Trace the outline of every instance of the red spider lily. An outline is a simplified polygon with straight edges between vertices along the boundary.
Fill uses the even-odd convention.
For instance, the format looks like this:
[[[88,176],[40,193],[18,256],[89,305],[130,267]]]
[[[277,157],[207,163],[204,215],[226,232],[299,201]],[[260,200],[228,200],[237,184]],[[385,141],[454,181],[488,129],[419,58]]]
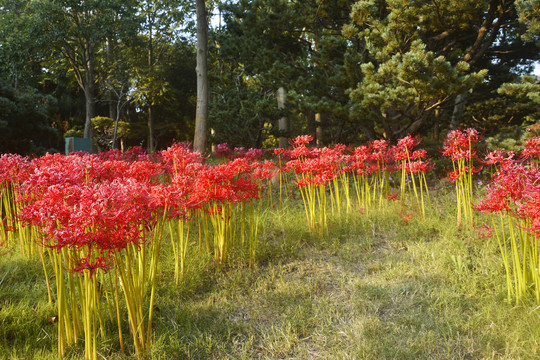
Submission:
[[[449,173],[448,179],[456,184],[456,200],[458,205],[457,220],[459,226],[464,218],[466,225],[472,226],[474,221],[474,214],[472,210],[473,198],[473,173],[480,171],[481,169],[474,166],[474,161],[477,157],[474,146],[480,139],[479,133],[474,129],[468,129],[464,130],[455,130],[450,132],[444,142],[443,155],[452,159],[454,172]]]
[[[387,140],[374,140],[368,145],[372,152],[371,157],[371,158],[376,161],[382,161],[386,163],[389,163],[393,161],[387,161],[391,158],[393,158],[393,154],[389,151],[389,144]]]
[[[163,174],[164,171],[163,164],[145,160],[143,161],[139,161],[133,162],[126,170],[124,174],[123,172],[123,177],[130,178],[134,179],[140,182],[149,181],[157,183],[159,176]]]
[[[504,167],[512,162],[515,155],[512,151],[507,152],[506,150],[497,150],[491,152],[486,155],[484,160],[482,163],[486,165],[498,165],[498,164]]]
[[[27,169],[28,165],[28,158],[19,155],[9,154],[5,154],[0,156],[0,187],[3,186],[10,185],[14,183],[18,183],[21,179],[22,172]]]
[[[165,150],[160,152],[159,157],[162,161],[168,174],[172,174],[179,173],[183,172],[190,164],[198,163],[202,163],[205,157],[201,154],[197,152],[193,152],[189,149],[189,145],[185,143],[175,143]]]
[[[367,164],[371,159],[371,154],[367,146],[360,146],[355,148],[353,154],[348,158],[350,166],[355,171],[363,173],[366,168]]]
[[[417,136],[408,135],[403,138],[398,140],[397,146],[400,147],[408,149],[410,151],[415,147],[421,143],[421,138]]]
[[[407,165],[407,173],[415,174],[424,173],[424,174],[431,170],[434,166],[428,161],[418,160],[413,162],[409,162]]]
[[[370,145],[373,151],[383,152],[386,151],[388,148],[388,141],[386,140],[382,140],[382,139],[380,140],[376,140],[372,141]]]
[[[455,161],[462,159],[471,159],[476,158],[476,152],[472,146],[480,140],[480,136],[477,130],[470,128],[465,130],[454,130],[449,133],[443,144],[443,155],[450,158]]]
[[[289,142],[293,147],[304,146],[314,140],[314,135],[301,135],[303,136],[298,136],[294,139],[289,141]]]
[[[410,135],[398,140],[397,145],[391,148],[391,152],[396,165],[389,163],[387,167],[388,171],[401,171],[400,182],[400,189],[401,199],[405,200],[407,191],[412,192],[417,206],[422,212],[422,216],[425,216],[424,191],[428,199],[428,203],[430,203],[429,197],[429,193],[425,177],[425,173],[432,168],[428,160],[424,160],[427,154],[426,150],[420,149],[415,150],[413,149],[421,143],[421,138]]]
[[[277,174],[279,170],[274,163],[270,161],[267,161],[263,163],[252,163],[252,171],[251,176],[256,180],[269,180],[273,178]]]
[[[394,193],[390,193],[387,195],[387,199],[393,201],[398,201],[399,199],[398,194]]]
[[[124,249],[129,243],[141,244],[144,240],[140,229],[151,228],[155,222],[153,214],[156,210],[149,207],[151,194],[147,186],[128,179],[124,182],[115,182],[98,186],[68,186],[64,187],[52,186],[42,195],[40,200],[23,208],[21,216],[36,225],[45,230],[45,244],[56,249],[67,247],[71,249],[83,249],[104,251]],[[43,210],[44,206],[48,206],[47,211]]]
[[[256,161],[260,159],[264,156],[264,151],[261,149],[251,148],[245,153],[244,157],[249,161]]]
[[[65,176],[68,172],[58,173],[59,169],[52,167],[45,169],[36,168],[28,180],[21,185],[26,194],[24,198],[21,217],[30,223],[46,230],[46,244],[57,249],[64,247],[74,248],[95,248],[101,250],[121,249],[131,242],[139,243],[141,239],[140,227],[150,228],[155,220],[155,215],[161,203],[153,199],[152,184],[147,180],[136,178],[144,175],[155,174],[156,168],[153,163],[143,162],[134,162],[127,169],[122,178],[87,184],[80,172],[79,164],[73,163],[72,168],[77,175],[72,178]],[[99,178],[97,173],[92,177]],[[68,180],[61,183],[61,179]]]
[[[219,203],[248,201],[251,199],[257,199],[259,194],[260,188],[253,180],[249,173],[251,169],[247,160],[239,158],[229,163],[221,164],[212,167],[202,168],[198,174],[193,187],[194,194],[189,199],[194,199],[198,202],[221,202]]]
[[[397,170],[398,168],[395,164],[396,158],[395,160],[394,148],[390,147],[388,140],[376,140],[371,142],[368,146],[371,153],[369,158],[371,173],[376,172],[392,172]]]
[[[471,142],[475,143],[481,140],[481,136],[477,130],[473,128],[469,128],[465,130],[467,137]]]
[[[535,293],[537,302],[540,303],[540,283],[530,280],[535,278],[537,270],[540,266],[537,254],[537,241],[540,234],[540,171],[535,167],[529,167],[514,161],[509,161],[506,165],[500,168],[497,173],[493,175],[487,194],[476,208],[479,211],[500,215],[496,217],[492,216],[494,226],[497,228],[497,238],[506,273],[507,286],[509,299],[514,298],[518,304],[521,298],[532,289]],[[496,226],[495,218],[499,218],[499,226]]]
[[[370,160],[371,156],[369,149],[367,146],[361,146],[354,148],[353,155],[353,157],[354,161],[366,161]]]
[[[404,214],[401,214],[402,219],[404,220],[405,224],[410,224],[408,223],[412,220],[413,216],[412,213],[408,213]]]
[[[235,158],[242,157],[245,155],[246,151],[247,150],[243,147],[235,147],[234,149],[234,153],[233,157]]]
[[[313,150],[304,146],[298,146],[289,151],[287,154],[291,159],[298,159],[311,157],[315,157]]]
[[[412,158],[413,152],[414,147],[415,147],[421,143],[421,137],[414,137],[411,135],[409,135],[399,140],[398,141],[397,145],[392,148],[394,158],[398,161],[409,160]],[[422,153],[417,153],[415,158],[421,157]],[[425,151],[423,155],[425,156]]]
[[[540,156],[540,136],[538,136],[526,141],[526,143],[522,152],[522,157],[528,159],[532,159],[537,158],[537,160]]]
[[[427,157],[427,151],[423,149],[419,149],[414,151],[413,152],[410,157],[412,161],[413,160],[424,159]]]
[[[134,279],[145,279],[134,273],[141,271],[150,272],[144,284],[137,284],[141,290],[137,302],[142,308],[147,279],[155,287],[155,273],[161,233],[157,226],[159,221],[164,218],[164,210],[169,206],[179,214],[184,213],[188,203],[184,188],[178,188],[176,182],[166,186],[157,182],[164,170],[161,164],[150,161],[149,157],[134,151],[126,161],[116,151],[101,157],[89,154],[49,155],[35,159],[28,163],[26,171],[19,176],[18,195],[19,218],[39,229],[42,244],[52,250],[48,252],[53,261],[57,284],[59,317],[59,352],[63,354],[65,342],[73,341],[73,328],[78,326],[75,321],[69,326],[69,308],[65,306],[68,299],[75,305],[80,299],[84,304],[72,314],[73,318],[81,311],[82,317],[94,317],[86,305],[99,301],[92,289],[95,285],[95,274],[100,270],[102,274],[111,268],[122,278],[122,287],[128,302],[135,292],[127,288],[124,280],[132,275]],[[188,167],[187,161],[201,157],[193,156],[187,149],[179,147],[165,154],[165,168]],[[95,340],[96,328],[84,321],[85,347]],[[132,316],[134,312],[143,313],[130,307],[130,325],[134,334],[144,324]],[[74,273],[79,273],[84,289],[77,293],[72,284]],[[139,257],[139,266],[129,269],[121,262]],[[136,342],[137,354],[149,342],[144,340]],[[63,270],[72,270],[68,274],[69,282],[65,284]]]
[[[90,256],[88,256],[78,260],[77,266],[72,269],[74,272],[78,272],[82,274],[85,270],[89,271],[91,279],[97,270],[101,270],[105,272],[109,269],[111,259],[101,256],[99,256],[94,259],[90,259]]]
[[[5,154],[0,157],[0,220],[3,224],[0,224],[0,229],[7,238],[14,239],[13,232],[19,229],[20,225],[17,220],[17,203],[20,202],[20,192],[18,188],[19,184],[28,177],[30,165],[28,159],[17,155]],[[26,241],[24,238],[20,238],[21,244]]]
[[[326,185],[335,178],[342,172],[337,163],[330,158],[326,157],[320,157],[316,158],[310,158],[302,161],[294,160],[289,161],[287,165],[289,169],[293,170],[297,175],[301,175],[306,180],[301,182],[301,184],[307,184]]]
[[[233,152],[233,151],[229,146],[227,143],[222,143],[216,145],[213,155],[217,157],[224,158],[226,158],[230,156]]]
[[[494,230],[493,228],[485,224],[480,226],[475,227],[475,232],[477,233],[477,237],[479,240],[488,239],[493,237]]]
[[[313,184],[313,182],[311,179],[305,178],[299,178],[295,180],[294,179],[294,183],[300,188],[302,188],[307,186]]]
[[[540,203],[540,177],[540,171],[534,169],[530,169],[521,164],[513,162],[497,172],[492,178],[491,182],[488,186],[488,194],[481,200],[480,204],[476,207],[478,211],[497,213],[502,210],[510,211],[518,217],[535,219],[539,217],[540,213],[539,207]]]

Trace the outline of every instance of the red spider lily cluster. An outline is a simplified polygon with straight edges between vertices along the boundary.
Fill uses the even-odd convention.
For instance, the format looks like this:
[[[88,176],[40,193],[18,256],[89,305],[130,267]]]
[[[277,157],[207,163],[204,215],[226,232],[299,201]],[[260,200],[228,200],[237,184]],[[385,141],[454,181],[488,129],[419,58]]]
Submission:
[[[135,161],[113,160],[116,155],[99,157],[94,155],[80,154],[66,156],[55,154],[31,160],[24,160],[24,171],[18,174],[20,181],[16,189],[21,206],[19,217],[29,225],[39,229],[42,244],[58,251],[65,247],[73,251],[79,257],[77,269],[81,270],[85,266],[94,270],[107,264],[112,251],[120,251],[130,243],[141,244],[145,243],[145,232],[151,230],[155,224],[156,214],[163,211],[163,200],[158,196],[161,185],[156,181],[163,170],[160,165],[144,159]]]
[[[87,358],[96,358],[91,345],[95,343],[96,326],[78,319],[79,313],[96,319],[97,299],[96,281],[111,283],[107,293],[114,294],[109,306],[113,315],[119,308],[118,292],[123,290],[137,356],[141,357],[151,340],[151,311],[146,319],[141,308],[152,308],[153,290],[163,229],[169,233],[175,259],[175,282],[183,274],[191,228],[198,228],[200,254],[203,242],[217,267],[226,264],[230,253],[239,248],[249,253],[250,265],[255,257],[261,210],[265,195],[272,209],[272,182],[280,177],[280,205],[283,186],[288,193],[285,178],[292,177],[303,201],[309,229],[323,236],[328,234],[327,212],[340,216],[357,211],[367,215],[373,206],[389,207],[392,201],[400,205],[402,224],[410,224],[415,215],[426,216],[425,200],[430,203],[426,175],[433,167],[426,151],[418,148],[421,142],[420,137],[406,136],[394,145],[385,140],[376,140],[356,148],[339,144],[329,147],[308,147],[314,136],[304,135],[290,141],[291,149],[275,149],[273,160],[261,161],[265,153],[258,149],[231,148],[226,144],[217,145],[214,155],[222,161],[213,164],[203,155],[190,150],[189,144],[177,143],[151,157],[138,147],[125,153],[115,150],[97,155],[78,153],[65,156],[57,154],[30,159],[14,155],[0,155],[0,244],[7,250],[20,243],[21,254],[36,254],[55,272],[59,315],[59,351],[63,354],[65,345],[77,340],[77,332],[84,332],[88,350]],[[519,159],[512,152],[496,151],[479,160],[476,145],[481,137],[475,129],[451,131],[444,143],[443,154],[452,160],[453,167],[449,172],[448,179],[456,184],[458,223],[464,218],[472,227],[473,193],[472,176],[484,166],[496,167],[486,196],[475,209],[506,218],[493,226],[505,262],[510,297],[522,298],[533,287],[540,303],[540,282],[537,240],[540,230],[540,171],[538,166],[540,136],[528,141]],[[477,227],[479,232],[488,236],[488,228]],[[151,292],[150,307],[144,298]]]
[[[225,160],[229,160],[237,158],[244,158],[250,161],[254,161],[258,160],[263,157],[265,153],[262,149],[256,149],[252,148],[247,150],[243,147],[237,147],[233,149],[226,143],[223,143],[216,145],[213,154],[216,158],[219,158]]]
[[[426,151],[422,149],[413,150],[421,142],[420,138],[408,136],[398,141],[398,145],[390,146],[387,140],[375,140],[366,145],[353,148],[340,144],[331,147],[317,148],[318,147],[309,148],[305,145],[313,140],[313,136],[300,136],[291,141],[293,148],[289,150],[277,149],[273,154],[280,154],[286,159],[290,159],[284,171],[292,171],[299,176],[301,181],[297,181],[299,186],[305,186],[309,184],[325,185],[345,173],[354,174],[359,176],[376,174],[382,172],[392,172],[401,171],[401,163],[406,162],[406,173],[415,174],[428,172],[432,167],[427,157]]]
[[[487,193],[476,207],[478,211],[491,214],[495,234],[498,241],[506,272],[508,295],[509,300],[514,298],[518,303],[533,289],[536,299],[540,304],[540,275],[538,271],[540,264],[540,259],[538,249],[538,237],[540,233],[540,171],[534,161],[534,147],[540,138],[537,137],[527,142],[522,154],[522,161],[514,160],[514,154],[497,154],[497,170],[493,175],[490,183],[487,188]]]
[[[481,137],[477,130],[473,128],[462,130],[454,130],[449,132],[443,144],[443,155],[450,158],[454,161],[457,161],[463,159],[474,159],[478,157],[475,149],[472,145],[480,141]]]
[[[115,150],[95,155],[80,153],[67,156],[56,154],[30,160],[16,155],[3,155],[0,159],[0,187],[4,198],[15,195],[17,208],[3,214],[4,230],[21,230],[14,221],[24,220],[25,224],[39,229],[42,245],[58,250],[65,247],[76,250],[84,249],[89,254],[100,253],[90,261],[86,255],[82,257],[80,263],[95,268],[91,263],[108,264],[111,250],[122,250],[128,243],[144,244],[149,231],[155,226],[161,214],[166,211],[168,217],[185,218],[188,212],[198,208],[211,214],[226,204],[246,203],[259,198],[266,182],[273,177],[277,170],[273,162],[257,162],[263,155],[262,150],[234,151],[235,158],[227,163],[212,165],[203,164],[204,156],[190,151],[187,144],[175,144],[152,158],[137,148],[125,153]]]
[[[474,223],[473,198],[473,174],[481,171],[483,166],[474,166],[475,162],[480,162],[477,155],[476,144],[480,141],[481,137],[476,129],[470,128],[463,130],[454,130],[449,133],[443,145],[443,155],[451,159],[453,166],[453,170],[448,173],[448,180],[455,184],[456,188],[457,212],[457,223],[459,227],[464,223],[468,226],[472,227]]]
[[[523,158],[530,160],[537,168],[540,162],[540,136],[537,136],[532,139],[528,140],[525,145],[522,154]]]
[[[496,150],[487,154],[484,159],[483,164],[487,166],[494,166],[499,168],[501,167],[505,167],[513,162],[515,157],[515,153],[511,151],[501,150]]]
[[[247,151],[233,161],[213,166],[203,164],[204,156],[190,151],[186,144],[177,144],[152,157],[137,149],[124,153],[113,151],[96,155],[79,153],[66,156],[58,154],[32,159],[11,155],[1,156],[0,184],[2,204],[2,223],[0,243],[13,247],[6,234],[21,237],[24,233],[25,242],[36,244],[46,253],[40,256],[47,270],[46,259],[50,259],[57,279],[57,302],[59,310],[59,353],[64,354],[66,345],[76,341],[78,332],[85,332],[86,358],[95,358],[96,325],[85,317],[95,318],[97,306],[96,281],[108,273],[118,278],[125,296],[137,355],[142,354],[150,337],[151,319],[137,317],[144,312],[136,309],[144,306],[147,282],[153,284],[164,221],[188,221],[195,211],[208,214],[214,221],[214,237],[218,232],[219,222],[230,224],[236,204],[245,204],[259,199],[265,182],[274,175],[273,164],[253,161],[261,156],[260,151]],[[215,245],[214,251],[220,254],[219,261],[226,261],[224,246]],[[80,281],[73,278],[77,273],[81,277]],[[115,286],[109,292],[119,293]],[[63,279],[68,271],[67,284]],[[49,285],[49,298],[52,303],[52,297]],[[82,313],[83,319],[77,320]]]
[[[345,203],[347,213],[353,209],[349,189],[353,183],[359,206],[368,211],[376,200],[380,206],[396,186],[402,186],[401,199],[405,198],[406,189],[411,189],[411,184],[407,187],[406,182],[411,180],[419,208],[423,208],[424,188],[425,178],[424,174],[432,168],[424,150],[414,148],[422,141],[418,137],[407,136],[392,147],[387,140],[375,140],[366,145],[353,148],[340,144],[330,147],[319,148],[306,146],[314,139],[308,134],[291,140],[292,149],[276,149],[274,154],[288,161],[281,171],[295,173],[295,183],[298,187],[304,201],[308,225],[311,230],[318,228],[320,233],[324,234],[326,226],[326,193],[329,192],[332,212],[340,214]],[[401,172],[401,183],[398,176],[391,177],[391,173]],[[420,185],[420,196],[415,181]]]

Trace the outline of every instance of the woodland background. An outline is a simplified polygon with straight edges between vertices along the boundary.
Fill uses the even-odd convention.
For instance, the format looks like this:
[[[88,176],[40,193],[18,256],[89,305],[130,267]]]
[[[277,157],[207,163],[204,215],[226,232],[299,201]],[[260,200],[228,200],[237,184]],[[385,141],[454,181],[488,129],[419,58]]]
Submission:
[[[540,81],[534,72],[540,59],[540,0],[370,0],[356,1],[334,0],[257,0],[217,1],[206,1],[208,42],[207,60],[210,89],[207,125],[208,145],[226,142],[232,147],[277,147],[279,137],[292,137],[299,134],[317,134],[317,144],[343,143],[356,144],[374,138],[397,139],[413,132],[437,142],[446,130],[468,126],[480,129],[493,146],[514,148],[540,118]],[[138,145],[153,151],[167,147],[174,141],[193,141],[197,95],[197,50],[195,1],[179,0],[148,1],[128,0],[0,0],[0,153],[40,154],[63,151],[65,136],[92,136],[99,151],[111,148],[114,123],[118,120],[118,137],[123,148]],[[278,106],[278,92],[285,94],[285,102]],[[279,119],[287,119],[288,127],[278,127]]]

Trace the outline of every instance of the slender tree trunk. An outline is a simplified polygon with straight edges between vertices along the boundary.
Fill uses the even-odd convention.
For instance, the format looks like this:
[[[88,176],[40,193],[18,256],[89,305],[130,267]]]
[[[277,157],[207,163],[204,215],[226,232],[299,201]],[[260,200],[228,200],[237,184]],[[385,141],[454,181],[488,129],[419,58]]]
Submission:
[[[452,114],[450,123],[450,127],[451,129],[455,129],[459,126],[461,118],[463,114],[465,107],[466,101],[468,96],[468,92],[464,92],[456,96],[456,97]]]
[[[323,118],[323,114],[319,113],[315,114],[316,134],[316,145],[318,146],[322,146],[324,141],[323,138],[323,130],[322,126]]]
[[[116,149],[116,142],[117,138],[119,121],[121,110],[121,98],[119,95],[117,102],[116,101],[115,114],[115,125],[113,134],[112,149]],[[123,143],[121,146],[123,153]]]
[[[286,116],[284,116],[279,119],[278,124],[278,129],[280,133],[279,142],[279,148],[286,148],[288,145],[288,140],[287,136],[289,127],[288,120]],[[286,94],[286,90],[281,86],[278,90],[278,94],[277,98],[278,104],[278,109],[282,110],[285,108]]]
[[[148,152],[153,153],[155,149],[154,123],[152,113],[152,100],[150,97],[148,107],[148,116],[147,120],[148,132]],[[152,23],[149,19],[149,31],[148,64],[151,70],[153,66],[153,42]]]
[[[149,133],[148,144],[148,151],[149,153],[153,153],[155,149],[154,127],[154,124],[152,112],[152,107],[150,104],[148,107],[148,120],[147,124]]]
[[[95,102],[93,97],[89,94],[91,91],[89,86],[85,86],[85,106],[86,112],[85,117],[84,138],[89,138],[91,139],[93,135],[91,119],[95,117]]]
[[[90,44],[85,50],[86,60],[85,79],[84,90],[85,98],[86,114],[85,119],[84,138],[92,139],[93,134],[91,121],[95,114],[95,84],[94,69],[93,48]]]
[[[112,120],[116,119],[116,109],[117,107],[111,90],[107,90],[106,93],[106,97],[108,104],[109,112],[109,116]],[[106,55],[107,65],[110,70],[114,61],[113,56],[113,54],[111,40],[112,39],[108,38],[106,40]],[[112,83],[111,86],[113,86]]]
[[[438,108],[436,108],[434,112],[434,121],[432,139],[435,141],[439,141],[440,139],[440,109]]]
[[[206,5],[204,0],[196,0],[197,22],[197,63],[196,67],[197,79],[197,100],[195,124],[194,145],[194,150],[201,153],[206,152],[207,134],[208,110],[209,93],[208,74],[208,65],[207,61],[208,53],[208,22],[206,12]]]
[[[315,115],[316,131],[315,129],[316,145],[318,146],[322,146],[323,142],[323,130],[321,125],[323,118],[322,114],[318,112]],[[314,49],[317,54],[319,52],[318,47],[318,38],[313,39]]]

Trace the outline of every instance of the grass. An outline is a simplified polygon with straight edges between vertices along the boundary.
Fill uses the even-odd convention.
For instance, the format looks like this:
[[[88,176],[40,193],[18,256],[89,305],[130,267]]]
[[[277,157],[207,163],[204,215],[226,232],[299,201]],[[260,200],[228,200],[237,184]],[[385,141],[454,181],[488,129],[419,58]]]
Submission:
[[[451,191],[436,195],[436,209],[425,220],[415,217],[407,223],[400,215],[404,211],[397,202],[365,215],[358,212],[342,218],[329,217],[330,235],[323,239],[310,236],[306,230],[303,209],[294,201],[283,210],[275,209],[264,214],[260,249],[255,269],[249,269],[245,260],[234,257],[229,267],[216,270],[206,256],[189,256],[185,277],[178,286],[174,285],[174,263],[166,240],[160,267],[154,321],[154,340],[149,359],[532,359],[540,357],[540,309],[531,301],[517,307],[507,303],[504,273],[495,239],[477,240],[475,232],[456,228]],[[0,257],[0,359],[56,359],[56,326],[50,319],[55,316],[55,309],[47,303],[47,294],[41,266],[38,262],[22,259],[16,252]],[[112,326],[106,338],[100,342],[98,352],[105,359],[130,359],[134,357],[121,354],[117,336]],[[67,358],[78,359],[83,355],[83,344],[69,348]],[[130,355],[129,337],[125,335]],[[194,254],[196,243],[189,250]]]

